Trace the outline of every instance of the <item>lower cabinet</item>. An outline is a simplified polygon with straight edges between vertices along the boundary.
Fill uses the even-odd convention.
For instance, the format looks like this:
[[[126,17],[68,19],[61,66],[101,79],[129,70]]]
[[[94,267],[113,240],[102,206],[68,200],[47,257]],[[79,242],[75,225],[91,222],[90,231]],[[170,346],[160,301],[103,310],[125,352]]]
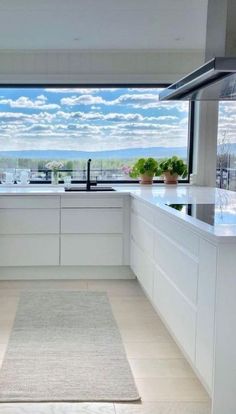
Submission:
[[[132,205],[131,218],[131,241],[130,246],[131,266],[139,281],[151,300],[154,306],[165,322],[169,330],[173,334],[209,392],[212,393],[215,326],[214,316],[215,312],[215,293],[217,258],[217,250],[216,246],[205,240],[180,223],[176,223],[169,216],[155,208],[147,214],[145,209],[143,213],[143,203],[136,200]]]
[[[54,266],[59,265],[59,235],[5,235],[0,237],[0,266]]]
[[[200,258],[199,263],[198,297],[198,301],[196,343],[196,366],[210,391],[212,390],[213,374],[214,343],[215,329],[215,308],[216,286],[216,274],[217,252],[217,247],[202,239],[200,242],[200,249],[199,254]]]
[[[156,265],[154,276],[154,286],[153,303],[160,313],[168,326],[185,352],[193,363],[195,359],[195,350],[196,328],[196,309],[189,304],[184,297],[160,269]]]
[[[149,258],[135,242],[134,240],[131,240],[131,255],[130,260],[131,264],[131,268],[138,278],[140,283],[150,298],[152,298],[153,294],[153,272],[154,268],[152,260]]]
[[[70,234],[61,236],[61,265],[86,265],[123,265],[123,239],[122,235],[86,234]]]

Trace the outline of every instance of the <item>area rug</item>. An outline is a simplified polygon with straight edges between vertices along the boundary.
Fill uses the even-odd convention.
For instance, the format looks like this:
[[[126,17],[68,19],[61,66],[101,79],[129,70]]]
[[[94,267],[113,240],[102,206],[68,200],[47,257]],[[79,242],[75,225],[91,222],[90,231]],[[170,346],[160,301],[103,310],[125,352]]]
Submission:
[[[0,402],[44,402],[57,401],[96,402],[103,401],[126,402],[140,399],[126,356],[119,331],[112,313],[111,307],[106,293],[100,292],[60,292],[56,291],[40,292],[24,291],[21,296],[14,324],[5,356],[0,373]]]

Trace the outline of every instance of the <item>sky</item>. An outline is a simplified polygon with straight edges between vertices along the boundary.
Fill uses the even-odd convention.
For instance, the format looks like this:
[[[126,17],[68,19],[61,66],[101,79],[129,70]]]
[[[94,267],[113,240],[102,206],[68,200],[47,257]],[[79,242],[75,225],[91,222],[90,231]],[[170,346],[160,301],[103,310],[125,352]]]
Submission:
[[[0,88],[0,151],[43,150],[64,150],[95,151],[147,147],[186,147],[188,138],[188,112],[189,104],[185,102],[158,102],[158,94],[161,89],[139,88],[79,88],[75,89],[27,88]]]

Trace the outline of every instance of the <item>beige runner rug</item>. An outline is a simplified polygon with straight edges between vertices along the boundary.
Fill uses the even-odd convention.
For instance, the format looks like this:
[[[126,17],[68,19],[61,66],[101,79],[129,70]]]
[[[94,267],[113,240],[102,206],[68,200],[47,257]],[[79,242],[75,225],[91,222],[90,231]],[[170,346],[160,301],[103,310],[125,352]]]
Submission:
[[[104,401],[113,401],[122,402],[140,400],[125,353],[120,334],[112,313],[109,301],[105,292],[60,292],[56,291],[40,292],[27,291],[22,293],[6,354],[0,372],[0,402],[87,401],[93,402]]]

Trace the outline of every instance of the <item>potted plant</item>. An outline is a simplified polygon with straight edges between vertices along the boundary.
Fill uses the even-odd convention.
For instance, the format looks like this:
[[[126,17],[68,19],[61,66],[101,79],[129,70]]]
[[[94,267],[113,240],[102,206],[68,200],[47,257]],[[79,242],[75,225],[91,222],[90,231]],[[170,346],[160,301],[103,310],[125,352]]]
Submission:
[[[161,173],[164,177],[164,182],[167,184],[177,184],[178,182],[178,178],[180,177],[184,178],[188,175],[187,167],[186,163],[181,159],[176,156],[174,156],[171,158],[165,159],[160,162],[159,167],[161,171]]]
[[[64,164],[62,162],[58,161],[53,161],[49,162],[44,166],[48,169],[52,171],[51,177],[51,181],[52,185],[57,185],[59,181],[59,170],[63,168],[64,166]]]
[[[140,177],[140,183],[143,184],[152,184],[153,182],[153,177],[159,175],[159,173],[158,162],[153,158],[140,158],[132,167],[129,172],[130,177],[132,178],[136,178]]]

